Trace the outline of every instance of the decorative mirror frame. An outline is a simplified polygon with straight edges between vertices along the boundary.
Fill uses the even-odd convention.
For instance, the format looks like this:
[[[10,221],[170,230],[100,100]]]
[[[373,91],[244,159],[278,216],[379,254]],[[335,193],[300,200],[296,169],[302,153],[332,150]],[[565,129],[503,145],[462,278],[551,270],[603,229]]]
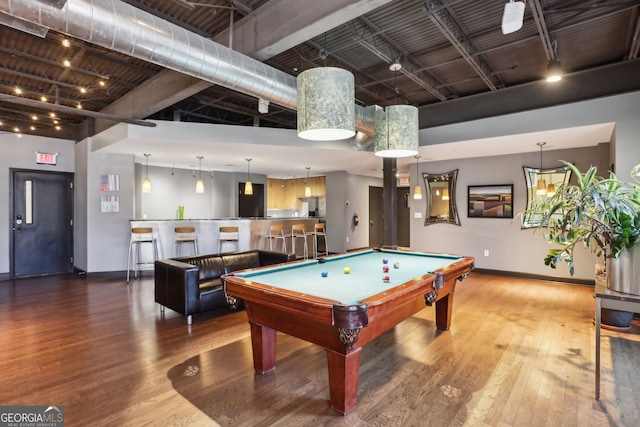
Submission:
[[[547,184],[553,184],[556,189],[563,185],[567,185],[571,177],[571,170],[565,166],[554,168],[539,168],[523,166],[523,170],[525,177],[525,181],[527,192],[527,199],[526,209],[522,216],[521,228],[523,229],[539,227],[540,223],[539,215],[532,214],[535,209],[536,205],[540,203],[549,196],[536,194],[538,179],[544,179]]]
[[[427,207],[424,225],[426,226],[431,224],[442,223],[454,224],[460,226],[460,222],[456,202],[456,185],[458,169],[452,171],[438,174],[422,173],[426,190],[426,199]],[[445,190],[449,195],[448,205],[443,198]],[[442,189],[443,194],[439,194]]]

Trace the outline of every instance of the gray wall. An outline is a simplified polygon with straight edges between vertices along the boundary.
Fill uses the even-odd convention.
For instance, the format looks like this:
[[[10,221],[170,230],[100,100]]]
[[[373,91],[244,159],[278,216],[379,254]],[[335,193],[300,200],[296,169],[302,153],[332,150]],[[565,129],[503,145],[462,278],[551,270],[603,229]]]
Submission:
[[[461,225],[443,224],[423,225],[426,216],[427,202],[426,197],[421,200],[410,199],[411,248],[416,250],[466,255],[474,257],[478,268],[556,277],[570,277],[565,266],[556,271],[544,266],[543,261],[549,247],[539,231],[532,229],[521,229],[521,218],[517,215],[526,209],[526,200],[527,194],[523,166],[540,167],[540,156],[538,152],[482,158],[423,163],[419,164],[419,171],[436,174],[458,169],[457,189],[455,194]],[[514,218],[469,218],[467,214],[468,185],[496,185],[498,184],[513,184],[514,188],[513,204]],[[554,167],[562,165],[558,160],[564,160],[575,164],[581,171],[598,162],[598,147],[570,150],[545,151],[543,167]],[[580,250],[576,260],[576,279],[593,279],[594,261],[592,255]],[[422,219],[413,218],[416,211],[422,212]],[[415,164],[410,175],[415,178]],[[489,250],[489,257],[484,256],[484,250]]]
[[[0,277],[8,275],[10,268],[10,255],[9,250],[12,222],[10,217],[11,195],[10,168],[64,172],[74,172],[75,157],[73,141],[25,135],[19,136],[13,133],[0,133],[0,181],[0,221],[1,225],[0,230]],[[58,153],[56,166],[36,165],[36,151],[48,153]]]

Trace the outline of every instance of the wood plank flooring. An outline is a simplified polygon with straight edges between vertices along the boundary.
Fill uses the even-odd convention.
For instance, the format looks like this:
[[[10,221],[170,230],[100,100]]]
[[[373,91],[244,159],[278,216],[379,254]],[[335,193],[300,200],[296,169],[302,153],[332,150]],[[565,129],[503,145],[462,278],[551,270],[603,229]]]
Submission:
[[[263,376],[253,372],[249,329],[245,311],[197,317],[190,327],[181,316],[168,309],[163,315],[153,300],[153,279],[149,275],[126,284],[124,278],[98,279],[58,276],[0,282],[0,405],[64,405],[66,426],[576,426],[640,426],[640,323],[636,319],[629,334],[603,331],[601,402],[594,401],[594,364],[593,288],[473,273],[456,287],[451,331],[439,332],[435,329],[433,308],[426,308],[368,345],[362,351],[357,408],[345,417],[329,408],[326,357],[323,349],[279,333],[276,372]]]

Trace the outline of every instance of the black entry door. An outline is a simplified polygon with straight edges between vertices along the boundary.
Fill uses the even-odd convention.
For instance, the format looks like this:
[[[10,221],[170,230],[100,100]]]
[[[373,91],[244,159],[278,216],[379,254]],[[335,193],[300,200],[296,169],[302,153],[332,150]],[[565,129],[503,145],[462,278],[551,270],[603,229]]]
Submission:
[[[73,271],[73,175],[69,173],[23,170],[12,170],[12,227],[11,278],[64,273]]]

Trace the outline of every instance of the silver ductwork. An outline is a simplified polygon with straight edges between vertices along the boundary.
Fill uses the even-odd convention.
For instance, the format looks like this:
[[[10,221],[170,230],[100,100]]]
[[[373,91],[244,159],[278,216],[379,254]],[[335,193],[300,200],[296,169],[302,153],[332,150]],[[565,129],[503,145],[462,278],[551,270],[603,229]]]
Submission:
[[[67,0],[62,10],[50,5],[51,1],[11,0],[0,0],[0,12],[112,50],[186,74],[295,110],[297,105],[296,77],[283,72],[139,9],[118,0]],[[374,116],[363,108],[356,105],[356,128],[369,135],[374,134]]]

